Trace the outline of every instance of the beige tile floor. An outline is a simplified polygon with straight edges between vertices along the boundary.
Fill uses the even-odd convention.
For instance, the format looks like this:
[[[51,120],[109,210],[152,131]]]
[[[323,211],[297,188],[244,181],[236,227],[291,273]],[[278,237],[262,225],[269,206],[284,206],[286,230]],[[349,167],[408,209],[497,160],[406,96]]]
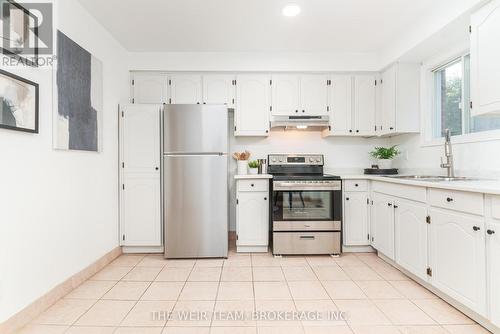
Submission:
[[[231,250],[228,260],[166,260],[158,255],[123,255],[54,305],[18,333],[50,334],[54,333],[83,334],[125,333],[136,334],[146,333],[157,334],[374,334],[472,334],[489,333],[474,322],[373,254],[346,254],[337,259],[327,256],[274,258],[271,254],[237,254]],[[324,315],[328,312],[343,311],[348,316],[346,320],[304,318],[272,319],[276,311],[310,315],[314,312]],[[173,318],[153,317],[153,312],[166,312],[173,311]],[[180,319],[179,314],[185,310],[198,318]],[[254,318],[250,314],[266,314],[268,318]],[[228,318],[236,312],[247,317]]]

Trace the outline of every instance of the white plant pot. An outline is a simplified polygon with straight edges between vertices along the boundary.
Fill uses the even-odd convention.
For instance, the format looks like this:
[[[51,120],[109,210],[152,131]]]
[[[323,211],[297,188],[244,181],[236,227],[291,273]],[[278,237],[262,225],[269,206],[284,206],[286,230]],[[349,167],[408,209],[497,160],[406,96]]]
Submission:
[[[391,169],[392,167],[393,160],[391,159],[378,159],[378,163],[379,169]]]
[[[240,175],[247,175],[248,173],[248,160],[238,160],[237,163],[237,174]]]
[[[258,168],[249,168],[249,174],[252,175],[257,175],[258,173]]]

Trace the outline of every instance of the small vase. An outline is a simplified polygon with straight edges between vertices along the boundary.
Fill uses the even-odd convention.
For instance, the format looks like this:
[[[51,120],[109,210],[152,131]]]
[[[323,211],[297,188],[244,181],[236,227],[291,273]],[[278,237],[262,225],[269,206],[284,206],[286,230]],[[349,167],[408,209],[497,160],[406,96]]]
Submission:
[[[390,169],[392,168],[392,164],[393,160],[391,159],[378,159],[378,165],[379,169]]]
[[[237,163],[237,174],[240,175],[247,175],[248,173],[248,160],[238,160]]]
[[[252,175],[257,175],[258,173],[258,168],[249,168],[249,174]]]

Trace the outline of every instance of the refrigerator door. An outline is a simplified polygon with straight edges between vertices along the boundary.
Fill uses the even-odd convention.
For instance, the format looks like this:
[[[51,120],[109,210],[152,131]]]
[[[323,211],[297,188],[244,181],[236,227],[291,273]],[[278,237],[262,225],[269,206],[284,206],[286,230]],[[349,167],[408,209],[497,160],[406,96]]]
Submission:
[[[164,112],[164,152],[167,154],[192,153],[227,153],[228,141],[228,112],[227,107],[216,105],[167,105]]]
[[[164,212],[165,230],[165,258],[192,258],[215,257],[227,257],[228,249],[228,165],[227,155],[164,155],[164,194],[165,208]]]

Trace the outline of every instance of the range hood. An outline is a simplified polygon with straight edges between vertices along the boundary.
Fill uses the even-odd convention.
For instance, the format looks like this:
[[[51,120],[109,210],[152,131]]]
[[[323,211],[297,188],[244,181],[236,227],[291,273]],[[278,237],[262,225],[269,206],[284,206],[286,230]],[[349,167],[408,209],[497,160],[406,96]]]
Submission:
[[[317,131],[323,130],[329,127],[329,116],[325,115],[326,116],[271,116],[271,128],[293,128],[298,129],[319,130]]]

